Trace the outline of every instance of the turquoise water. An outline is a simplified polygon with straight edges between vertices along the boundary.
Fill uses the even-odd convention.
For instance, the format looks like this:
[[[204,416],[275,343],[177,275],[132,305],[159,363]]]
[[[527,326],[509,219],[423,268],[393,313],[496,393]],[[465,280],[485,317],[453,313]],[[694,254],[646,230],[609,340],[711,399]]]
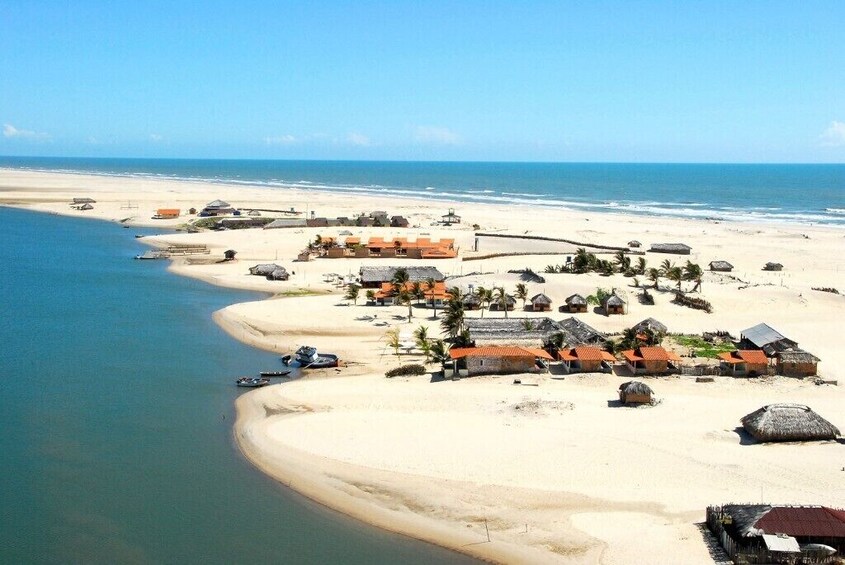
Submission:
[[[845,227],[845,165],[709,164],[530,163],[394,162],[147,159],[34,158],[0,157],[0,167],[8,167],[238,183],[280,191],[288,187],[399,197],[446,199],[462,202],[487,202],[519,206],[549,206],[563,209],[599,212],[627,212],[647,215],[730,220],[820,223]]]
[[[116,225],[0,208],[0,287],[2,291],[0,429],[0,563],[471,563],[470,558],[362,525],[304,499],[254,470],[240,455],[232,439],[233,399],[243,391],[232,384],[237,375],[282,367],[278,358],[232,340],[211,321],[211,312],[231,303],[261,298],[253,293],[227,291],[166,273],[164,262],[130,260],[142,249],[131,232]]]

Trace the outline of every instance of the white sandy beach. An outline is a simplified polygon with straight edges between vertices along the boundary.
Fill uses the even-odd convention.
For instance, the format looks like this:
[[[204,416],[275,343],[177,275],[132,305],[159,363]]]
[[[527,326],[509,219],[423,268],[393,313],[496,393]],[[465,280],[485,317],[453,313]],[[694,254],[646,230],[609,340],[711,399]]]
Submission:
[[[174,227],[188,220],[151,220],[157,208],[199,208],[218,197],[244,208],[315,210],[318,216],[345,216],[378,209],[408,217],[411,228],[308,228],[181,233],[144,238],[151,245],[188,242],[208,245],[212,253],[199,260],[174,259],[171,270],[221,286],[269,292],[271,299],[231,306],[215,314],[215,320],[235,338],[281,354],[306,343],[339,354],[348,364],[340,370],[320,370],[303,379],[240,395],[235,435],[246,457],[268,474],[317,501],[375,525],[495,561],[515,563],[712,563],[699,528],[707,505],[734,502],[813,503],[845,508],[845,446],[840,442],[744,445],[737,430],[740,417],[772,401],[805,403],[842,430],[845,372],[840,358],[845,296],[811,290],[815,287],[845,288],[845,230],[825,226],[701,221],[578,212],[532,207],[468,204],[166,180],[0,170],[0,204],[122,223]],[[696,383],[693,377],[647,379],[663,402],[652,408],[610,408],[622,379],[611,375],[525,378],[538,386],[514,386],[512,376],[431,382],[429,376],[386,379],[383,371],[399,364],[382,337],[391,326],[409,332],[424,323],[433,337],[441,332],[430,310],[416,309],[412,323],[405,320],[409,308],[350,305],[339,288],[324,281],[326,273],[355,274],[362,265],[434,265],[450,278],[448,285],[502,286],[512,291],[519,278],[507,270],[563,263],[575,245],[483,239],[474,253],[474,223],[483,231],[562,238],[601,245],[625,246],[626,242],[683,242],[693,247],[691,256],[645,254],[650,267],[668,259],[676,263],[727,260],[736,267],[731,276],[707,272],[700,295],[714,305],[712,315],[671,304],[670,292],[655,292],[655,306],[639,305],[629,277],[547,273],[545,284],[529,284],[529,296],[542,291],[554,300],[551,318],[562,319],[556,308],[572,293],[593,294],[596,287],[615,288],[630,300],[625,316],[578,315],[600,331],[616,332],[652,316],[680,334],[724,330],[734,334],[764,321],[820,358],[819,375],[841,386],[777,377],[754,380],[716,378],[714,383]],[[317,235],[334,235],[345,229],[361,236],[455,238],[460,258],[428,262],[405,259],[320,259],[303,263],[292,260]],[[269,281],[248,275],[250,265],[276,261],[294,273],[289,282]],[[74,196],[95,198],[94,210],[76,211],[67,205]],[[452,207],[464,222],[450,226],[431,225]],[[553,251],[555,255],[535,254],[466,260],[492,253]],[[767,260],[784,264],[783,272],[761,271]],[[237,250],[237,261],[219,263],[225,249]],[[402,356],[402,364],[422,357]],[[508,316],[538,316],[515,311]]]

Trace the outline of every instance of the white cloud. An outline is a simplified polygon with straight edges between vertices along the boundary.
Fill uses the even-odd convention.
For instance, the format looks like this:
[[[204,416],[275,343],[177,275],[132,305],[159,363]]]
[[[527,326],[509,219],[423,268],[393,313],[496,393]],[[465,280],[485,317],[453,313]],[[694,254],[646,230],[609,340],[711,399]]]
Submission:
[[[156,133],[153,133],[149,135],[149,137],[150,141],[156,143],[161,141],[165,138],[161,135]]]
[[[371,141],[367,136],[357,133],[352,133],[348,135],[347,139],[352,145],[361,146],[371,146]]]
[[[286,135],[276,136],[273,137],[269,136],[264,138],[265,144],[270,145],[290,145],[295,143],[298,141],[293,135],[287,134]]]
[[[46,140],[50,140],[51,136],[46,133],[20,129],[10,124],[4,124],[3,131],[3,136],[7,138],[19,138],[24,139],[45,141]]]
[[[425,143],[429,143],[447,145],[456,145],[460,143],[461,139],[456,133],[444,127],[428,126],[418,126],[415,131],[414,137],[418,141]]]
[[[832,121],[830,125],[820,136],[820,145],[830,147],[841,146],[845,146],[845,122],[836,121]]]

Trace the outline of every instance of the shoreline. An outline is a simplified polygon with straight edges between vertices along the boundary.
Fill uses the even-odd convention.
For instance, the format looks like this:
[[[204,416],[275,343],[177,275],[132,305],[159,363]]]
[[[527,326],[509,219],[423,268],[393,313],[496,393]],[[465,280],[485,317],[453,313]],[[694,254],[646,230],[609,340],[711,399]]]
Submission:
[[[239,396],[233,434],[243,455],[262,471],[317,502],[385,529],[496,562],[626,563],[635,555],[625,546],[632,531],[690,556],[690,562],[705,562],[706,551],[690,519],[707,502],[726,502],[729,495],[756,499],[762,486],[789,502],[845,504],[845,493],[832,469],[840,445],[739,447],[732,429],[741,415],[768,402],[801,398],[828,418],[835,418],[841,391],[778,378],[767,384],[719,380],[709,388],[677,379],[649,380],[667,396],[667,402],[651,410],[617,411],[602,405],[617,381],[612,378],[543,380],[537,388],[515,388],[501,379],[484,378],[441,384],[381,377],[384,366],[396,362],[381,344],[384,328],[359,320],[362,314],[407,314],[407,308],[344,305],[336,288],[319,282],[321,273],[359,266],[363,261],[322,259],[295,265],[296,274],[286,287],[242,274],[246,266],[275,258],[286,264],[304,242],[337,228],[311,228],[275,234],[248,231],[181,233],[143,238],[147,244],[201,240],[216,254],[229,247],[239,249],[237,263],[192,265],[183,260],[172,261],[167,270],[220,286],[273,294],[261,301],[231,305],[212,316],[231,337],[268,351],[281,352],[306,342],[359,362],[336,376],[331,371]],[[841,296],[811,293],[810,286],[842,286],[845,260],[823,252],[842,246],[842,231],[830,226],[724,223],[646,218],[611,213],[549,212],[547,220],[499,205],[474,204],[470,214],[485,228],[552,236],[573,234],[597,244],[618,244],[634,238],[683,238],[694,243],[693,261],[730,255],[748,286],[708,273],[703,292],[718,307],[712,316],[671,306],[663,295],[653,311],[639,305],[632,317],[585,317],[602,331],[616,331],[652,313],[681,333],[724,328],[735,331],[767,319],[823,358],[825,375],[845,377],[836,362],[838,318],[845,312]],[[280,203],[285,194],[258,194],[254,189],[143,181],[122,192],[111,177],[90,188],[100,203],[89,217],[115,221],[125,195],[151,210],[177,197],[183,202],[206,199],[216,193]],[[434,262],[444,272],[489,271],[455,280],[514,285],[507,269],[555,263],[550,257],[527,255],[483,259],[463,266],[461,261]],[[23,208],[82,217],[59,198],[83,188],[56,174],[28,176],[31,187],[16,198],[56,199]],[[453,237],[467,250],[474,232],[466,225],[432,229],[424,220],[456,203],[402,200],[389,206],[416,219],[419,227],[400,232]],[[630,283],[620,277],[609,280],[593,275],[548,275],[544,290],[559,300],[571,290],[587,292],[595,286]],[[334,213],[379,206],[379,198],[339,199],[335,193],[291,193]],[[789,258],[786,273],[758,272],[762,259],[778,253]],[[467,508],[486,508],[492,516],[491,541],[477,546],[481,515]],[[805,487],[792,486],[808,453],[819,463]],[[541,403],[545,411],[527,418],[512,411],[525,397]],[[278,290],[291,287],[320,293],[295,299],[278,298]],[[632,472],[640,486],[635,493],[621,487]],[[613,452],[626,453],[626,473],[614,462]],[[163,222],[138,219],[128,225],[165,226]],[[423,311],[413,323],[434,325]],[[531,461],[532,474],[521,470],[520,460]],[[688,493],[689,481],[697,481],[701,492]],[[648,261],[679,258],[647,254]],[[663,476],[676,468],[684,477]],[[727,488],[716,479],[724,471]],[[626,451],[634,443],[643,453]],[[488,445],[492,433],[500,445]],[[37,185],[55,183],[45,191]]]

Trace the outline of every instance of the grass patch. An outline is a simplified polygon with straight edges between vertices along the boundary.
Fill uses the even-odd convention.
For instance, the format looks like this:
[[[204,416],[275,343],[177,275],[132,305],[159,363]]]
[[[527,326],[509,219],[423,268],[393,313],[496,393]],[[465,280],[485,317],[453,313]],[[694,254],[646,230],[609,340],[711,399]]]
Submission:
[[[675,334],[668,336],[676,343],[681,346],[692,349],[694,356],[714,359],[718,358],[718,353],[729,352],[735,350],[733,343],[729,342],[712,343],[705,340],[699,336],[690,336]]]
[[[274,297],[282,298],[312,296],[331,294],[332,293],[328,291],[314,290],[302,288],[298,288],[294,289],[284,290],[283,291],[275,293]]]

